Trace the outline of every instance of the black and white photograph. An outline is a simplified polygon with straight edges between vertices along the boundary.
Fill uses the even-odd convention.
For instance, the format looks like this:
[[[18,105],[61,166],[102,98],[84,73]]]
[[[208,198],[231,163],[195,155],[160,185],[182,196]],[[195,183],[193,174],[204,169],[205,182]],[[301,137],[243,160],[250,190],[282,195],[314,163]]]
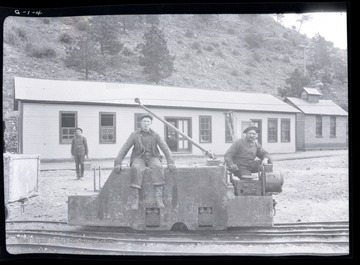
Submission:
[[[129,6],[48,9],[44,8],[3,8],[3,51],[2,64],[3,148],[4,242],[2,257],[14,259],[30,255],[64,255],[107,257],[217,257],[347,257],[351,254],[349,148],[349,83],[348,32],[349,10],[345,4],[324,5],[312,8],[285,10],[248,8],[234,4],[208,10],[206,4],[177,9],[142,5],[141,9]]]

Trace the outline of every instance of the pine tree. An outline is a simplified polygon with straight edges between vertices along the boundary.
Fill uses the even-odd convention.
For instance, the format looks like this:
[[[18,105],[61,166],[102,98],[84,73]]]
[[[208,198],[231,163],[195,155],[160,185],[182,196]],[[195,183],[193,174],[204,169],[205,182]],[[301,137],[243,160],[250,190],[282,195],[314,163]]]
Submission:
[[[116,16],[101,16],[97,17],[92,17],[90,25],[90,29],[89,29],[93,39],[97,41],[100,45],[102,56],[106,53],[113,55],[118,54],[121,49],[122,49],[123,45],[118,38],[118,34],[120,27],[120,23],[119,20],[121,19]]]
[[[296,68],[289,78],[288,77],[285,81],[286,84],[284,88],[278,88],[278,92],[281,97],[285,97],[290,96],[295,97],[299,97],[304,87],[309,86],[310,82],[309,78],[305,76],[304,75],[298,68]]]
[[[142,55],[139,61],[140,65],[144,67],[144,72],[148,75],[148,80],[157,84],[161,80],[171,76],[174,68],[173,63],[175,56],[171,56],[169,51],[167,45],[164,32],[156,26],[152,25],[149,31],[144,34],[145,41],[145,45],[143,45],[141,51]]]
[[[65,59],[65,65],[70,68],[74,68],[79,71],[84,71],[85,75],[85,79],[89,79],[89,73],[91,70],[96,71],[101,71],[103,68],[103,66],[99,49],[94,41],[88,35],[84,35],[86,36],[81,37],[77,44],[66,51],[67,55]]]

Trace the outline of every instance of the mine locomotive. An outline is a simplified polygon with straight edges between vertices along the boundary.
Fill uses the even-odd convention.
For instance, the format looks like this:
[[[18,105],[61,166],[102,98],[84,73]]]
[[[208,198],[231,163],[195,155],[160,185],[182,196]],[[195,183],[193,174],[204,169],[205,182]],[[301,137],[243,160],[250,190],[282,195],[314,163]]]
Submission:
[[[150,175],[150,169],[146,170],[140,195],[140,205],[138,210],[131,210],[132,194],[130,190],[131,168],[126,166],[119,174],[113,170],[98,195],[92,196],[78,195],[68,196],[68,224],[76,226],[89,226],[128,227],[138,230],[169,230],[180,227],[190,230],[222,230],[234,227],[265,226],[272,226],[275,207],[273,195],[282,191],[283,179],[281,172],[274,171],[272,164],[261,166],[255,177],[251,179],[240,179],[232,175],[227,169],[225,164],[218,159],[214,153],[205,149],[186,135],[141,104],[140,100],[136,97],[135,102],[148,112],[191,142],[203,152],[208,158],[205,166],[191,166],[177,167],[176,171],[165,170],[165,177],[166,181],[163,194],[164,208],[157,208],[155,200],[154,189]]]

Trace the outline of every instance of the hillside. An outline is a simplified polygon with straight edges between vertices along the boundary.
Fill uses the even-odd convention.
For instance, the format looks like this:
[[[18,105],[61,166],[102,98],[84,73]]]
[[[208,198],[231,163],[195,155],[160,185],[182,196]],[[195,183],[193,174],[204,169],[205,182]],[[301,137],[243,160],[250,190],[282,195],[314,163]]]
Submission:
[[[159,27],[164,30],[170,55],[175,56],[174,70],[171,76],[160,81],[159,85],[167,85],[196,88],[267,93],[278,96],[278,87],[284,87],[286,79],[294,69],[303,67],[303,50],[299,45],[310,42],[306,36],[286,28],[267,15],[213,15],[203,16],[183,15],[161,15]],[[87,17],[73,17],[45,18],[8,17],[4,22],[3,114],[7,123],[6,139],[10,142],[16,141],[16,113],[13,112],[14,76],[74,80],[84,80],[85,74],[65,66],[64,60],[67,50],[86,30],[89,24]],[[139,63],[140,50],[138,46],[145,42],[143,36],[149,25],[145,23],[135,23],[127,26],[125,33],[120,23],[117,36],[124,45],[120,53],[112,56],[105,54],[103,59],[105,67],[99,72],[90,72],[89,79],[96,81],[138,83],[148,83],[142,67]],[[330,88],[323,92],[323,99],[331,99],[347,110],[347,81],[343,84],[335,80]],[[343,52],[344,61],[347,53]]]

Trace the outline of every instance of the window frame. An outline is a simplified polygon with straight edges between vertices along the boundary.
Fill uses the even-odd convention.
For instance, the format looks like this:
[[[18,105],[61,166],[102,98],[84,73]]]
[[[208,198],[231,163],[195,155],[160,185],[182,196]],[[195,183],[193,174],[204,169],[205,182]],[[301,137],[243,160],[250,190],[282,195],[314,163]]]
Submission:
[[[330,117],[330,138],[335,138],[337,137],[336,132],[336,116],[332,115]],[[332,122],[332,118],[334,119]],[[332,127],[333,125],[334,127],[334,128]]]
[[[78,126],[78,112],[76,111],[59,111],[59,144],[63,145],[61,144],[67,145],[72,143],[72,139],[67,142],[63,142],[63,135],[62,130],[63,132],[62,121],[62,115],[65,114],[74,114],[75,116],[75,124],[73,137],[74,137],[75,133],[75,130]],[[66,128],[73,128],[71,127],[63,127]]]
[[[99,112],[99,144],[116,144],[116,112]],[[112,115],[113,117],[113,125],[112,127],[114,131],[113,140],[109,141],[104,141],[102,138],[102,128],[105,127],[111,127],[109,126],[102,126],[101,123],[102,119],[102,115]]]
[[[286,143],[291,142],[291,119],[287,118],[281,118],[281,141],[282,143]],[[288,122],[288,140],[285,140],[283,137],[283,132],[284,132],[283,128],[284,128],[283,124],[284,122]]]
[[[210,115],[199,115],[199,142],[202,143],[212,143],[212,116]],[[209,129],[201,129],[201,120],[203,119],[208,119],[209,123]],[[210,132],[209,136],[209,140],[207,141],[202,140],[202,131],[208,131]]]
[[[267,136],[268,143],[278,143],[278,118],[268,118],[267,125],[268,129],[267,127],[268,137]],[[277,122],[274,124],[276,124],[275,131],[275,140],[270,139],[270,122],[275,122],[273,121]]]
[[[322,138],[323,136],[323,122],[322,115],[316,115],[315,118],[315,134],[316,138]],[[319,135],[318,133],[318,129],[322,131],[321,132]],[[318,118],[320,118],[320,122],[319,123]],[[320,127],[319,125],[320,123]]]

